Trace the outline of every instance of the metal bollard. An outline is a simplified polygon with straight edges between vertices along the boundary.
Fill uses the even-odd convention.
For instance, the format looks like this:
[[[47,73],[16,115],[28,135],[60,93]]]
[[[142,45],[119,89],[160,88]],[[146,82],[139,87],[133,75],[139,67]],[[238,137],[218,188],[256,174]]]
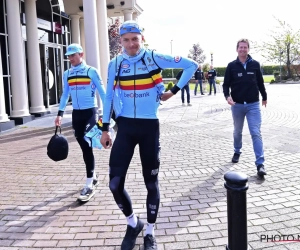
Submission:
[[[246,196],[246,192],[248,188],[248,178],[245,174],[238,172],[229,172],[224,175],[225,182],[224,185],[227,190],[227,199],[228,233],[228,245],[226,246],[226,250],[248,250],[247,229],[247,211]]]

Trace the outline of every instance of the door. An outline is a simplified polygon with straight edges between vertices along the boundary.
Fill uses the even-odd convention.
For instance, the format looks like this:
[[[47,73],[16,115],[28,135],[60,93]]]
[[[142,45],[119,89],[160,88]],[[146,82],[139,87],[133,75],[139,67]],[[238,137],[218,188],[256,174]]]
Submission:
[[[59,100],[62,93],[63,87],[63,63],[62,50],[60,46],[56,44],[40,44],[41,64],[42,74],[43,88],[44,100],[44,104],[47,108],[51,106],[59,103]]]

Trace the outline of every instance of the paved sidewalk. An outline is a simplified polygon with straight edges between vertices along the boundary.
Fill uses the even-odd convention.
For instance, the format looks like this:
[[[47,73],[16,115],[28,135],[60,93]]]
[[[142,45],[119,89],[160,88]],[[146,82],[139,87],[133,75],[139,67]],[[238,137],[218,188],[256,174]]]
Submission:
[[[268,101],[267,108],[262,107],[263,121],[262,132],[265,149],[267,175],[264,181],[257,178],[251,139],[245,123],[243,152],[239,164],[232,164],[232,121],[230,108],[220,93],[215,96],[191,96],[192,107],[182,107],[179,94],[161,106],[160,111],[161,123],[161,142],[162,146],[160,179],[161,205],[156,227],[156,235],[160,250],[179,249],[199,249],[224,250],[227,243],[227,216],[226,193],[223,176],[229,169],[243,172],[249,176],[249,189],[247,193],[249,249],[300,249],[300,242],[285,242],[279,243],[260,241],[260,235],[300,235],[300,145],[299,141],[300,135],[300,85],[267,85]],[[33,124],[26,124],[6,133],[0,134],[0,185],[2,196],[0,203],[0,250],[18,250],[22,249],[47,250],[51,249],[66,250],[118,250],[126,227],[126,221],[113,199],[108,187],[108,164],[109,150],[95,151],[97,167],[101,182],[95,195],[90,202],[80,206],[76,201],[79,191],[85,182],[85,170],[80,149],[69,125],[62,130],[69,140],[70,152],[67,160],[57,163],[51,161],[46,154],[46,146],[54,130],[52,117],[49,121]],[[126,188],[131,196],[135,212],[145,221],[146,215],[145,203],[146,191],[141,174],[141,167],[137,148],[128,173]],[[141,234],[134,250],[142,249],[143,238]]]

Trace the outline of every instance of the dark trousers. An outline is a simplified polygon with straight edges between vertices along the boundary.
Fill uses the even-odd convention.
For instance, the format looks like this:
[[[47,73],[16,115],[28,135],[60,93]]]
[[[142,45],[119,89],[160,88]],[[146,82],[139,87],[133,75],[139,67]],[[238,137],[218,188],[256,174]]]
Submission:
[[[181,90],[181,95],[182,103],[186,102],[185,101],[184,96],[184,91],[186,91],[187,95],[187,103],[190,103],[190,91],[189,84],[186,84]]]
[[[195,84],[194,94],[196,95],[197,93],[198,84],[200,87],[200,93],[203,94],[202,84],[202,80],[197,80]]]
[[[210,88],[209,93],[210,95],[212,91],[212,85],[214,88],[214,94],[216,94],[216,83],[214,79],[209,79]]]

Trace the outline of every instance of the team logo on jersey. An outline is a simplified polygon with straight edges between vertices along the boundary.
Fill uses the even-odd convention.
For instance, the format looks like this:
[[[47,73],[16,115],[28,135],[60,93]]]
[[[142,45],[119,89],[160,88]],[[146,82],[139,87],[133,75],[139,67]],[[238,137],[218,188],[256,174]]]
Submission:
[[[181,61],[182,57],[180,56],[175,56],[174,59],[175,63],[177,63]]]
[[[126,69],[121,72],[123,73],[130,73],[130,69]]]
[[[128,64],[122,64],[122,66],[121,67],[125,69],[129,68],[131,66]]]
[[[145,92],[143,93],[139,93],[141,94],[135,93],[124,93],[124,97],[129,98],[140,98],[149,97],[150,95],[150,93],[149,92]]]
[[[164,60],[169,62],[173,61],[171,60],[170,59],[165,57],[161,55],[156,55],[154,56],[162,60]]]
[[[92,84],[91,87],[93,89],[97,88],[96,87],[95,84]]]
[[[83,86],[76,86],[71,88],[70,87],[71,91],[75,91],[78,90],[76,91],[84,90],[87,88]]]

